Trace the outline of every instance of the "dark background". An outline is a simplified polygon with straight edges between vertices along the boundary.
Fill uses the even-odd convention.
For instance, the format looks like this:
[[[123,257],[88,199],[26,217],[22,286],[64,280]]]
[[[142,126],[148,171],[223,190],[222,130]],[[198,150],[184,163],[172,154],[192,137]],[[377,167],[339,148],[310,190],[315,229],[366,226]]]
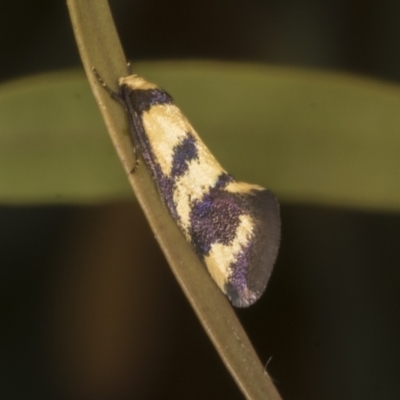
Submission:
[[[127,270],[117,272],[121,280],[114,281],[113,269],[80,270],[82,247],[102,248],[101,232],[114,232],[108,221],[123,220],[131,213],[135,224],[143,227],[143,237],[151,241],[151,235],[135,206],[125,204],[93,207],[0,207],[0,399],[86,399],[243,398],[219,359],[155,247],[149,247],[156,268],[138,280]],[[282,204],[283,238],[279,259],[266,294],[256,306],[237,312],[284,399],[400,399],[399,371],[400,354],[399,259],[400,218],[398,214],[364,212],[307,205]],[[341,71],[397,82],[400,78],[400,3],[395,0],[372,2],[356,0],[303,1],[219,0],[126,1],[118,0],[110,3],[127,57],[137,59],[206,58],[247,61]],[[2,3],[0,76],[3,81],[31,74],[81,65],[64,2],[28,0]],[[156,286],[158,295],[149,293]],[[121,281],[130,283],[121,289]]]

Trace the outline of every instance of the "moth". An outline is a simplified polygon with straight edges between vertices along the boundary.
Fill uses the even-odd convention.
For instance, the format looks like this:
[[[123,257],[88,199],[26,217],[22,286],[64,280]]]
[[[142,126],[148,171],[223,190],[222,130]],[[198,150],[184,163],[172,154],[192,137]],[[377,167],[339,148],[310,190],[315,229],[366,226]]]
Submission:
[[[236,181],[231,175],[224,170],[205,145],[168,93],[156,85],[136,75],[129,75],[118,80],[118,92],[112,91],[101,78],[95,69],[92,69],[98,80],[111,96],[123,106],[127,113],[131,138],[135,155],[141,155],[158,189],[161,200],[198,256],[203,262],[217,285],[235,307],[246,307],[254,303],[264,292],[278,254],[281,227],[279,205],[276,198],[271,191],[260,186]]]

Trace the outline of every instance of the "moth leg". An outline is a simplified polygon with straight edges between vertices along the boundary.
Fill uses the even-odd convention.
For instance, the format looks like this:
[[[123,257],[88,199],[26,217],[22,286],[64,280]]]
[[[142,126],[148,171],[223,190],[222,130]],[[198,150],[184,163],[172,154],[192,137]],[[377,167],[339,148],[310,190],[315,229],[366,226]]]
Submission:
[[[134,174],[137,170],[140,164],[138,154],[138,150],[136,146],[137,145],[133,145],[133,153],[135,160],[135,162],[133,167],[130,171],[131,174]]]
[[[137,170],[140,164],[138,159],[136,159],[134,166],[130,171],[131,174],[134,174]]]

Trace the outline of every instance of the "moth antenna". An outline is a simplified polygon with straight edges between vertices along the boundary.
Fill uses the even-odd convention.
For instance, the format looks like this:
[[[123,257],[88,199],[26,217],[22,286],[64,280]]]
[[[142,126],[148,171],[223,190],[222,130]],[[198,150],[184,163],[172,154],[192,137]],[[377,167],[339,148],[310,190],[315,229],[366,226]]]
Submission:
[[[105,90],[109,93],[112,98],[114,98],[115,94],[116,95],[118,94],[115,92],[107,85],[98,72],[95,68],[96,67],[92,67],[92,71],[98,81]]]
[[[134,166],[131,170],[130,173],[133,174],[136,172],[140,164],[139,160],[136,153],[136,149],[134,146],[134,150],[135,162]]]
[[[126,104],[123,99],[119,93],[113,91],[105,82],[100,75],[95,67],[92,67],[92,71],[96,78],[100,84],[107,92],[110,96],[113,99],[117,101],[124,107],[125,111],[128,111]],[[139,166],[138,151],[135,143],[133,143],[133,154],[135,159],[135,163],[133,167],[130,171],[131,175],[132,174],[137,170]],[[129,69],[130,67],[130,63],[128,63]]]
[[[98,72],[95,67],[92,67],[92,71],[96,78],[100,84],[107,92],[110,96],[111,98],[119,102],[124,108],[127,112],[125,101],[124,103],[123,99],[122,99],[120,94],[112,90],[106,83],[102,78]]]

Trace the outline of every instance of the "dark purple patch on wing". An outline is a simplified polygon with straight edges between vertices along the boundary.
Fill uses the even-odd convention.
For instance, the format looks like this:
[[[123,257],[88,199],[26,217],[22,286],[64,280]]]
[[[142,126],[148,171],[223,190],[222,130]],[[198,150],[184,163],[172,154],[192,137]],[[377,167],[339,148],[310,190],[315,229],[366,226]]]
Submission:
[[[180,218],[177,213],[175,204],[173,200],[173,195],[175,184],[173,178],[168,177],[161,172],[161,168],[157,165],[157,169],[159,169],[158,177],[156,181],[160,194],[162,200],[164,204],[170,212],[173,218],[179,223]]]
[[[253,235],[248,244],[241,252],[235,261],[229,267],[231,274],[225,286],[225,290],[233,305],[240,307],[245,307],[254,303],[263,293],[270,277],[277,255],[280,239],[280,226],[279,205],[274,195],[268,190],[256,190],[242,195],[242,207],[245,213],[249,215],[252,219],[254,224],[252,233]]]
[[[140,90],[132,90],[128,85],[123,85],[120,89],[120,95],[126,104],[129,104],[140,117],[144,112],[148,111],[151,107],[155,105],[166,104],[175,104],[171,96],[161,88],[156,89]]]
[[[229,174],[225,172],[220,175],[214,187],[214,191],[216,189],[222,189],[226,187],[229,183],[234,182],[234,181],[233,177]]]
[[[204,195],[202,199],[193,203],[192,209],[190,215],[190,227],[189,232],[191,239],[191,243],[199,255],[203,257],[209,254],[212,243],[220,243],[225,245],[229,245],[235,237],[236,229],[240,222],[239,218],[243,211],[236,195],[231,193],[226,192],[222,189],[233,179],[227,174],[222,174],[215,187],[210,189],[208,193]]]
[[[242,249],[241,253],[237,257],[236,261],[232,263],[229,267],[231,274],[225,286],[225,290],[228,296],[232,303],[236,306],[246,306],[246,302],[249,300],[243,298],[247,288],[248,288],[249,259],[249,253],[252,245],[251,240],[246,247]]]
[[[198,150],[196,144],[196,139],[191,133],[187,133],[187,137],[178,145],[174,147],[173,152],[173,157],[171,175],[172,178],[176,178],[182,176],[187,170],[189,166],[190,161],[198,158]]]

